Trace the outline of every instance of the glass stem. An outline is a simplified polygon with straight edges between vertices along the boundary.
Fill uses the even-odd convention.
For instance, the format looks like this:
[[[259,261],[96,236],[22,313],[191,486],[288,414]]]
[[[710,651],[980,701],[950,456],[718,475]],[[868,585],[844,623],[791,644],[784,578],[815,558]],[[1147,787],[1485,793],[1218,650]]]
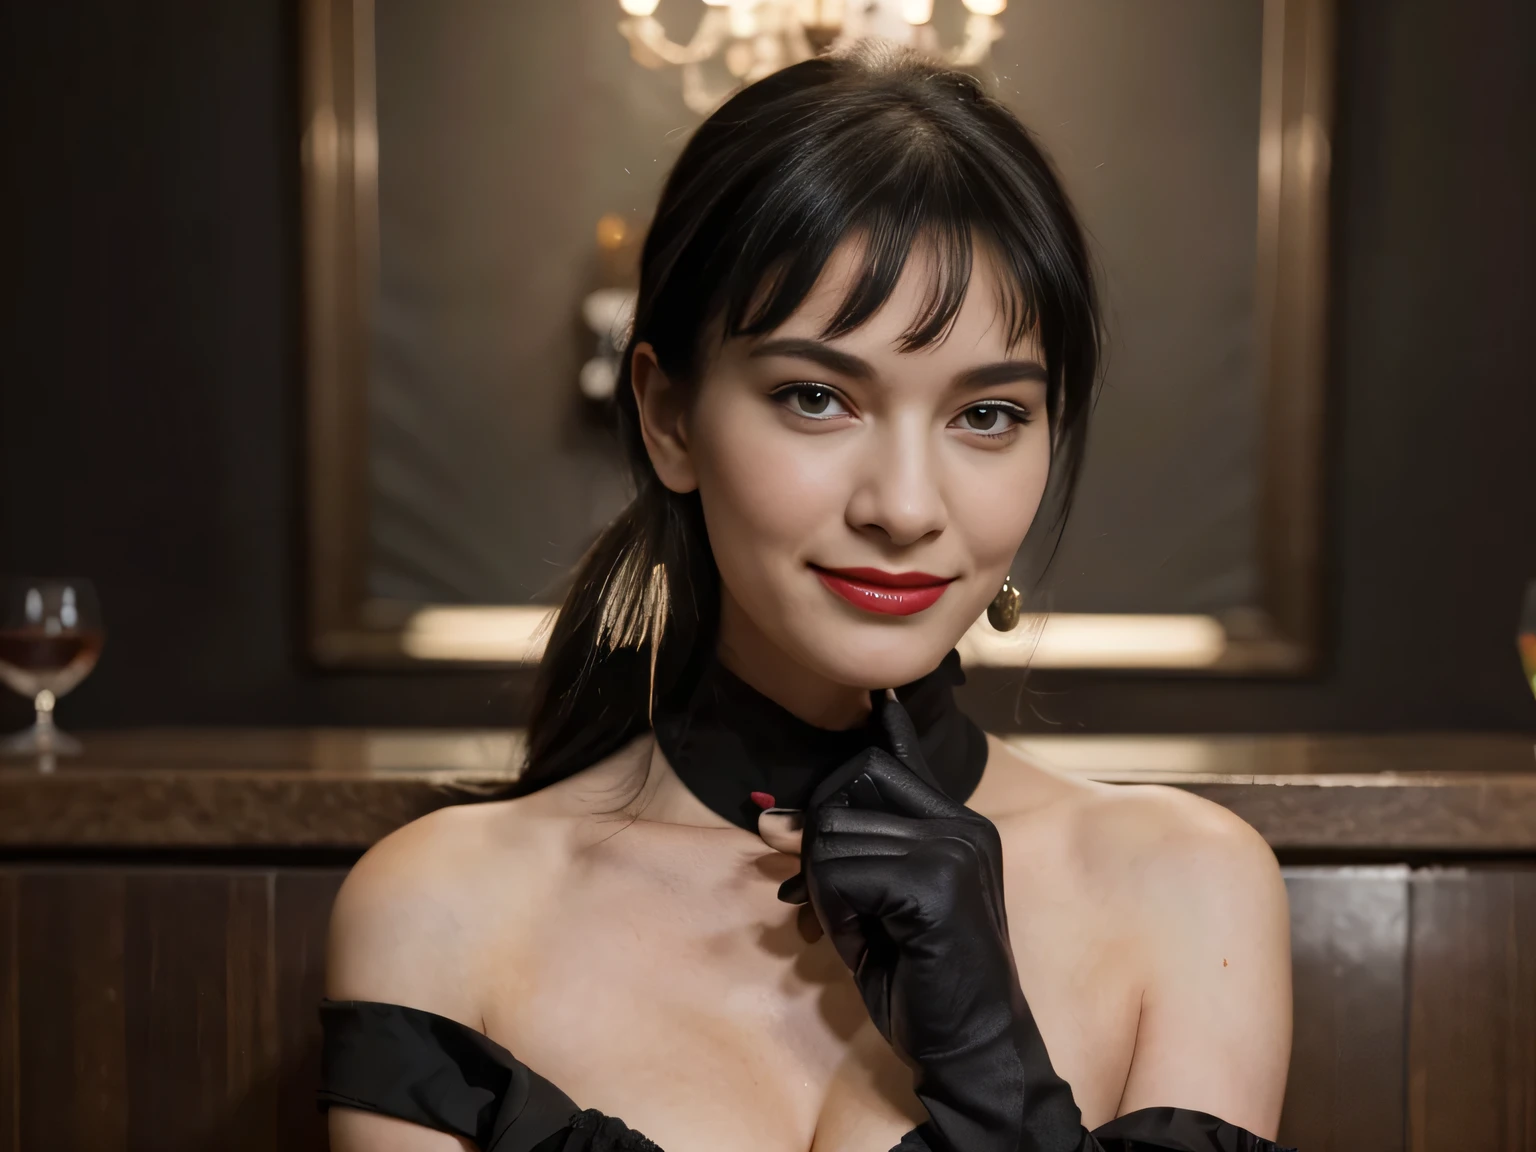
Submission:
[[[39,747],[43,749],[51,748],[54,741],[55,727],[53,714],[56,703],[55,693],[45,688],[37,694],[34,701],[36,715],[35,725]]]

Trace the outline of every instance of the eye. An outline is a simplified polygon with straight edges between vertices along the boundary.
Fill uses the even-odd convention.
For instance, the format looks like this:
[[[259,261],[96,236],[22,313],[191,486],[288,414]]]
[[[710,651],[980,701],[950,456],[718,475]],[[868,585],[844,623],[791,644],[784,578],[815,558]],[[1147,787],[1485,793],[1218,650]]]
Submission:
[[[824,386],[807,383],[800,383],[785,387],[774,394],[775,399],[793,413],[810,419],[825,420],[849,414],[847,409],[834,391]]]
[[[1026,411],[1011,404],[991,403],[975,405],[963,411],[954,423],[962,430],[990,437],[1003,436],[1017,426],[1028,423],[1030,418]]]

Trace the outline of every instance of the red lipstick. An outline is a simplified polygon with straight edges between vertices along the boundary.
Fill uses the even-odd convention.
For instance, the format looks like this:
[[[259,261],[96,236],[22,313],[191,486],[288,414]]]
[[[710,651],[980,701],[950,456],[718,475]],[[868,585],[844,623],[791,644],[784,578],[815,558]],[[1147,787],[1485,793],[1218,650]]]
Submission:
[[[830,569],[812,565],[813,569],[827,588],[858,608],[875,613],[894,615],[911,615],[931,607],[942,595],[953,579],[920,572],[894,573],[872,568]]]

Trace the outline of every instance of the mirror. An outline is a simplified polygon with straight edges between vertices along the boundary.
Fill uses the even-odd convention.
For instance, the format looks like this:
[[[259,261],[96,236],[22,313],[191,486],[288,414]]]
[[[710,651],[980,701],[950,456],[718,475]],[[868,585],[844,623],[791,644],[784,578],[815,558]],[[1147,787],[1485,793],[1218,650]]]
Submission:
[[[603,398],[638,245],[664,175],[700,118],[684,70],[632,53],[615,0],[520,4],[465,0],[305,0],[303,163],[308,364],[312,650],[324,665],[521,664],[537,657],[541,630],[572,563],[628,497]],[[1317,658],[1327,195],[1332,75],[1332,0],[1168,0],[1155,6],[1081,0],[1069,5],[1013,5],[995,18],[1001,35],[977,70],[1043,140],[1086,224],[1102,278],[1110,345],[1078,500],[1046,580],[1027,590],[1028,625],[1001,635],[979,621],[961,645],[968,663],[1274,675],[1304,673]],[[698,0],[663,0],[654,16],[680,38],[708,11]],[[927,33],[948,44],[964,41],[960,0],[938,0]]]

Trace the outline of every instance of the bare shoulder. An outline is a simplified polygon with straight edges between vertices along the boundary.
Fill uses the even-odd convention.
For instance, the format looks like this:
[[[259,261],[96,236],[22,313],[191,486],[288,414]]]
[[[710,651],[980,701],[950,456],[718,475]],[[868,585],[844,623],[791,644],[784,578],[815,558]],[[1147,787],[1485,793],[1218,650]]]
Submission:
[[[996,739],[983,788],[992,785],[986,797],[1006,846],[1046,841],[1070,858],[1070,865],[1105,896],[1122,896],[1128,905],[1159,918],[1174,916],[1186,931],[1194,921],[1285,914],[1285,894],[1276,860],[1266,841],[1245,821],[1221,806],[1180,789],[1156,785],[1110,785],[1043,769]]]
[[[576,776],[521,799],[452,805],[422,816],[380,840],[358,861],[342,885],[332,909],[328,942],[327,995],[334,999],[371,1000],[405,1004],[479,1026],[478,963],[488,949],[504,946],[509,936],[536,930],[540,908],[581,843],[585,816],[618,786],[627,763],[628,749]]]
[[[406,1004],[475,1025],[481,1015],[466,976],[481,920],[477,907],[486,870],[495,864],[498,843],[526,824],[519,802],[457,805],[437,810],[402,827],[373,846],[352,869],[340,889],[331,913],[327,960],[327,994],[333,999],[369,1000]]]

